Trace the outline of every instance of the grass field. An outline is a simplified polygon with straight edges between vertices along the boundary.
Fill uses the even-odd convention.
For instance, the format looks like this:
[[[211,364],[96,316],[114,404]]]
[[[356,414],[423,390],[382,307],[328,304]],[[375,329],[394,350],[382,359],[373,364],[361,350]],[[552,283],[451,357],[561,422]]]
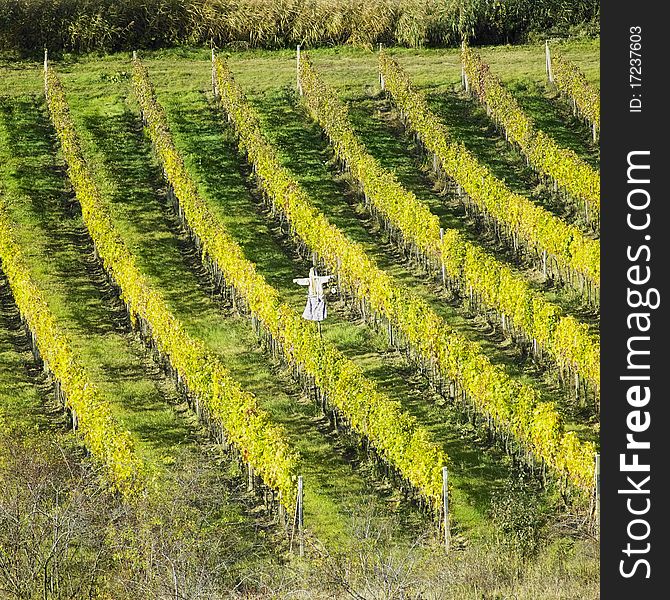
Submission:
[[[196,251],[169,205],[161,169],[145,134],[130,80],[130,56],[125,54],[69,56],[51,64],[62,79],[86,157],[116,225],[146,275],[190,333],[221,358],[233,376],[285,430],[299,457],[304,479],[307,561],[288,552],[288,539],[245,486],[245,475],[212,441],[131,327],[93,252],[44,103],[41,64],[0,59],[0,196],[8,207],[33,278],[48,296],[49,306],[140,452],[164,483],[162,497],[183,496],[191,519],[207,523],[206,531],[234,526],[234,552],[247,556],[215,572],[232,597],[299,597],[422,598],[596,598],[598,585],[597,540],[580,523],[551,480],[544,487],[491,440],[482,426],[470,422],[457,405],[446,401],[388,340],[341,300],[331,302],[322,335],[348,356],[384,393],[401,404],[451,457],[452,553],[444,555],[434,523],[367,454],[359,438],[334,427],[283,367],[262,350],[248,320],[217,295]],[[598,411],[573,399],[549,367],[535,364],[517,345],[401,255],[364,209],[348,178],[339,173],[327,140],[301,106],[295,90],[295,52],[256,50],[229,54],[231,71],[262,116],[262,127],[319,210],[399,282],[413,290],[457,332],[480,344],[487,356],[513,377],[541,391],[542,398],[555,402],[569,429],[598,443]],[[178,147],[209,206],[282,299],[301,312],[305,291],[291,280],[306,275],[310,266],[264,208],[232,129],[212,98],[209,49],[181,48],[142,54]],[[598,314],[567,289],[547,284],[537,269],[513,259],[505,246],[483,234],[454,198],[435,188],[426,160],[379,89],[376,55],[364,50],[337,46],[309,52],[318,70],[348,104],[354,128],[371,153],[439,216],[442,226],[455,228],[515,267],[537,290],[598,332]],[[478,106],[460,90],[460,64],[457,50],[396,50],[392,51],[420,88],[428,92],[430,105],[464,144],[510,186],[566,219],[572,219]],[[481,48],[482,55],[542,129],[597,169],[600,157],[587,126],[574,116],[568,103],[545,85],[543,45]],[[21,429],[54,428],[66,436],[63,420],[49,401],[49,385],[31,360],[7,286],[3,284],[0,323],[0,410]],[[599,84],[598,40],[565,42],[561,51]],[[192,497],[183,486],[195,464],[204,470]]]

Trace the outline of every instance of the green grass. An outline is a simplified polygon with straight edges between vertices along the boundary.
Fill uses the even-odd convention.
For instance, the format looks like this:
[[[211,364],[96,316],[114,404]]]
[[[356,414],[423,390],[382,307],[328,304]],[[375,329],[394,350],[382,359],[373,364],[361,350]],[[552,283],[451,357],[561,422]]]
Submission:
[[[239,484],[234,464],[221,460],[221,452],[209,439],[185,403],[181,402],[173,385],[150,358],[143,344],[128,328],[122,305],[106,285],[100,268],[93,259],[92,247],[67,185],[63,166],[56,157],[55,139],[42,102],[34,97],[0,99],[0,131],[4,132],[0,153],[3,166],[0,171],[2,189],[32,276],[44,294],[50,309],[69,338],[76,354],[107,402],[111,404],[115,417],[131,434],[138,453],[152,466],[162,493],[170,497],[183,478],[198,464],[200,482],[210,482],[221,493],[198,513],[215,523],[233,525],[240,529],[239,550],[255,545],[256,527],[265,526],[262,517],[251,516],[252,500],[235,489]],[[24,351],[21,332],[10,326],[3,301],[2,330],[2,358],[7,367],[0,370],[0,380],[3,411],[32,417],[36,426],[44,428],[58,422],[57,409],[48,404],[40,409],[38,402],[45,387],[39,378],[30,386],[24,375],[36,369]]]
[[[400,182],[430,208],[431,212],[439,217],[443,227],[457,229],[472,243],[483,245],[500,260],[509,264],[524,276],[532,287],[546,296],[547,300],[557,303],[568,313],[587,323],[591,327],[594,334],[598,334],[598,321],[596,312],[568,289],[545,282],[542,272],[530,265],[523,265],[513,256],[505,245],[499,242],[491,235],[485,235],[475,220],[467,216],[455,194],[437,189],[430,171],[431,161],[425,158],[419,145],[405,133],[397,114],[386,100],[378,96],[366,97],[349,99],[349,113],[354,128],[370,153],[378,159],[383,167],[395,171]],[[450,120],[463,132],[461,137],[470,139],[471,147],[480,146],[482,152],[488,154],[487,164],[510,184],[510,180],[518,181],[518,187],[523,187],[523,178],[518,176],[527,168],[517,153],[502,141],[490,145],[478,127],[478,118],[465,114],[465,108],[469,103],[455,96],[451,96],[459,106],[459,117]]]
[[[222,357],[227,367],[244,388],[256,394],[275,422],[285,425],[291,442],[303,459],[302,467],[305,480],[305,517],[310,529],[323,542],[333,546],[347,542],[344,526],[359,505],[379,502],[391,508],[399,525],[413,531],[427,527],[423,517],[405,503],[394,509],[397,494],[373,478],[354,445],[332,435],[326,421],[262,353],[247,320],[236,316],[214,296],[189,241],[177,231],[176,222],[167,211],[160,171],[152,157],[149,142],[143,135],[138,115],[133,112],[122,95],[106,94],[104,104],[74,91],[81,82],[67,77],[66,86],[72,100],[73,116],[80,126],[87,154],[95,168],[104,195],[110,201],[113,217],[123,236],[145,272],[190,333],[206,342],[209,348]],[[253,227],[247,229],[242,219],[237,219],[238,230],[246,230],[254,241]],[[222,186],[233,198],[238,196],[234,188]]]
[[[302,310],[305,291],[292,284],[292,278],[307,273],[309,261],[298,259],[290,246],[278,233],[273,222],[257,206],[258,198],[244,189],[246,166],[237,154],[231,131],[221,125],[221,115],[206,104],[204,97],[196,95],[170,94],[159,88],[159,95],[167,109],[177,142],[189,158],[190,165],[211,205],[258,268],[277,288],[285,300]],[[356,320],[340,302],[331,303],[329,317],[323,325],[323,334],[363,369],[367,377],[375,381],[385,393],[401,402],[405,409],[418,418],[420,423],[430,429],[457,463],[465,465],[456,476],[468,482],[483,469],[490,484],[486,493],[460,496],[455,506],[475,504],[479,513],[477,517],[467,516],[469,523],[481,522],[491,495],[509,467],[495,468],[501,456],[493,452],[482,457],[475,434],[467,438],[479,454],[475,457],[466,443],[455,412],[437,408],[437,398],[426,391],[425,384],[407,365],[400,355],[387,349],[385,338]],[[325,173],[315,172],[313,185],[338,185]],[[296,128],[286,129],[286,115],[282,115],[282,133],[299,138],[297,130],[305,124],[298,123]],[[303,147],[300,164],[311,165],[307,155],[313,155],[313,150]],[[278,262],[292,267],[292,272],[278,271],[274,266]],[[360,230],[360,239],[370,241],[367,231]],[[477,487],[467,483],[461,491],[473,490]],[[344,202],[337,204],[342,211],[348,210]],[[432,401],[426,402],[426,396],[430,396]]]
[[[480,344],[492,361],[504,367],[512,375],[541,390],[546,398],[557,400],[565,411],[568,422],[576,423],[584,418],[581,410],[573,404],[563,402],[563,394],[546,374],[520,355],[519,349],[490,327],[483,318],[477,316],[446,296],[441,287],[432,277],[411,267],[392,246],[385,241],[383,235],[365,214],[363,208],[351,194],[350,186],[339,176],[330,158],[331,153],[317,125],[310,122],[295,105],[291,93],[280,92],[256,97],[256,103],[264,118],[264,129],[282,152],[287,167],[291,168],[312,199],[316,207],[350,238],[362,245],[368,255],[375,259],[378,266],[393,276],[397,282],[410,288],[421,298],[456,331]],[[384,155],[398,157],[406,154],[399,145],[385,137],[374,139],[378,152],[381,147],[390,148]],[[410,172],[412,166],[405,164],[405,171]],[[397,157],[394,166],[403,160]]]
[[[242,386],[254,392],[276,421],[285,424],[303,459],[306,494],[306,522],[311,531],[332,547],[346,547],[351,540],[350,525],[364,505],[378,506],[377,525],[388,521],[396,530],[396,543],[405,544],[430,526],[368,463],[353,439],[335,434],[327,421],[300,392],[281,368],[269,362],[260,349],[246,319],[237,316],[213,293],[190,242],[178,229],[165,200],[164,182],[141,129],[136,104],[129,97],[129,54],[68,58],[56,66],[63,78],[75,118],[106,198],[110,201],[114,219],[142,267],[192,334],[201,338],[222,357]],[[258,197],[250,187],[247,167],[237,153],[234,138],[205,92],[211,83],[207,49],[182,48],[148,53],[146,62],[168,113],[175,137],[207,200],[266,278],[297,311],[302,309],[305,290],[290,283],[293,277],[304,275],[310,264],[298,256],[258,206]],[[242,51],[229,57],[235,76],[266,117],[289,163],[325,213],[404,283],[411,285],[460,331],[482,342],[494,360],[518,369],[518,354],[483,325],[440,295],[439,287],[411,268],[379,236],[348,194],[346,182],[334,175],[326,144],[294,105],[295,52]],[[463,422],[457,411],[438,398],[398,353],[388,351],[385,338],[356,320],[344,306],[335,301],[323,333],[357,363],[390,396],[397,399],[439,440],[452,458],[453,509],[458,533],[466,540],[492,539],[496,534],[488,515],[491,501],[513,471],[508,457],[493,449],[481,431]],[[329,48],[310,52],[326,79],[357,105],[352,114],[356,126],[373,153],[385,164],[397,169],[402,182],[429,203],[447,226],[461,226],[462,215],[443,206],[408,150],[405,138],[388,127],[377,92],[376,55],[352,48]],[[41,124],[23,143],[23,159],[31,164],[20,177],[26,190],[42,198],[41,232],[47,240],[62,235],[83,260],[88,242],[67,189],[63,190],[63,173],[54,157],[54,144],[41,103],[29,95],[41,92],[39,65],[22,63],[19,68],[0,62],[7,93],[17,98],[3,103],[22,107],[21,114],[38,111]],[[499,160],[500,137],[476,117],[466,101],[451,92],[460,80],[460,69],[456,50],[394,50],[419,85],[429,89],[432,97],[454,98],[453,114],[476,121],[463,129],[464,138],[477,141],[489,156]],[[60,257],[58,272],[53,275],[54,301],[71,307],[63,312],[74,331],[90,329],[103,339],[113,335],[127,338],[109,307],[114,300],[84,291],[67,302],[62,298],[77,280],[77,260]],[[543,48],[539,46],[481,50],[507,84],[523,79],[533,95],[544,82]],[[533,189],[532,174],[518,168],[523,163],[507,148],[499,172],[511,163],[508,176],[522,189]],[[32,182],[28,175],[43,163],[48,164],[60,201],[51,203],[42,191],[44,175]],[[597,44],[580,42],[566,47],[565,53],[587,70]],[[117,365],[137,391],[153,376],[145,361],[135,375]],[[106,359],[105,349],[115,348],[112,341],[81,343],[91,360]],[[87,304],[104,306],[105,315],[82,315]],[[135,352],[144,361],[144,350],[128,338],[125,352]],[[47,148],[38,158],[28,150],[41,143]],[[561,130],[560,109],[548,117]],[[27,125],[16,115],[15,137]],[[528,375],[533,385],[543,385],[536,373]],[[131,392],[117,381],[118,390],[127,397]],[[67,230],[75,222],[76,236]]]

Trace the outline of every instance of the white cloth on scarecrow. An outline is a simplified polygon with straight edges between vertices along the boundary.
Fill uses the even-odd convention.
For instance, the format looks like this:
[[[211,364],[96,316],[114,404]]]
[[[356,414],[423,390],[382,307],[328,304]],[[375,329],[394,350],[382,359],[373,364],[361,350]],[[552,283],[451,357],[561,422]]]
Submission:
[[[316,321],[323,321],[327,316],[327,310],[326,301],[324,295],[323,285],[327,283],[333,276],[319,276],[315,268],[313,266],[310,270],[309,277],[293,279],[293,282],[303,286],[308,286],[308,293],[307,302],[302,316],[307,320]]]

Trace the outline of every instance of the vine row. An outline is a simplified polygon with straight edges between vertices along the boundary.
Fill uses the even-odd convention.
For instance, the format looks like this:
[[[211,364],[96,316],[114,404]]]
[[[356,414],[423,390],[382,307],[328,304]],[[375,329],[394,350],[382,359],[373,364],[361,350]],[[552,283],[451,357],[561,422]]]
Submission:
[[[43,292],[32,279],[21,249],[15,238],[14,227],[0,198],[0,262],[20,314],[21,320],[29,334],[33,352],[36,359],[55,380],[58,400],[71,412],[73,427],[79,431],[88,450],[105,468],[106,476],[112,488],[127,497],[133,496],[141,491],[149,481],[147,466],[135,451],[133,442],[129,432],[122,429],[114,417],[112,409],[92,380],[89,372],[77,359],[70,341],[48,306]]]
[[[448,457],[414,418],[403,411],[400,404],[378,391],[375,384],[366,378],[360,368],[322,338],[314,324],[304,320],[297,311],[280,300],[279,294],[244,256],[243,251],[210,210],[198,190],[173,142],[164,110],[158,102],[146,68],[139,59],[134,59],[133,82],[145,124],[174,195],[179,213],[188,226],[219,287],[230,286],[241,310],[249,312],[258,329],[266,332],[273,353],[282,353],[285,359],[303,379],[320,391],[322,403],[334,406],[357,434],[367,440],[372,451],[393,467],[406,482],[437,512],[442,508],[442,467],[448,464]],[[221,72],[216,72],[221,85],[225,85]]]
[[[519,341],[530,345],[537,359],[545,352],[558,367],[562,375],[567,375],[577,394],[587,387],[598,397],[600,374],[600,351],[598,341],[589,334],[588,326],[565,314],[556,304],[546,301],[541,294],[531,289],[524,278],[481,248],[465,240],[456,229],[440,230],[438,217],[411,192],[405,189],[392,172],[383,168],[358,139],[349,121],[346,107],[332,90],[325,85],[314,71],[309,71],[308,84],[303,85],[305,103],[312,116],[322,127],[330,139],[338,158],[360,183],[368,208],[388,224],[402,246],[414,253],[420,253],[435,272],[443,274],[446,285],[471,298],[471,302],[496,311],[504,329]],[[401,75],[400,70],[383,68],[384,76],[389,78],[390,89],[397,89],[395,79]]]
[[[600,246],[598,241],[588,238],[576,227],[566,223],[523,196],[514,193],[484,165],[462,144],[450,141],[448,130],[430,110],[424,95],[412,86],[408,76],[396,61],[382,51],[379,61],[380,71],[385,88],[399,108],[404,119],[415,132],[425,147],[434,155],[437,166],[455,182],[477,209],[490,216],[496,224],[495,230],[498,237],[511,240],[515,251],[523,248],[534,256],[546,274],[550,271],[582,293],[593,303],[598,304],[600,281]]]
[[[580,206],[584,213],[586,221],[598,227],[600,214],[600,177],[598,173],[578,157],[574,151],[561,147],[547,134],[536,128],[532,120],[523,110],[514,97],[491,71],[490,67],[464,43],[461,56],[467,86],[486,107],[488,112],[503,128],[509,141],[518,145],[530,164],[540,173],[548,177],[559,187],[565,190]]]
[[[594,140],[600,128],[600,92],[588,82],[583,72],[572,62],[553,49],[550,58],[550,79],[559,91],[567,96],[572,102],[574,110],[579,112],[594,128]]]
[[[291,448],[283,429],[272,422],[253,395],[243,390],[231,376],[219,359],[208,351],[203,342],[190,336],[182,324],[170,311],[165,301],[140,271],[133,256],[115,227],[83,155],[62,85],[50,68],[45,77],[48,107],[67,165],[68,174],[81,207],[84,222],[94,243],[95,250],[110,278],[118,288],[131,320],[167,364],[198,413],[207,424],[215,423],[223,441],[235,448],[242,460],[261,477],[270,490],[278,492],[280,505],[289,510],[296,502],[298,457]]]
[[[471,403],[486,419],[491,429],[509,441],[509,434],[522,445],[529,464],[537,460],[581,490],[590,493],[593,485],[593,446],[589,443],[581,443],[574,432],[565,432],[554,404],[541,401],[537,391],[509,377],[502,368],[491,363],[476,344],[451,331],[441,318],[409,290],[400,286],[369,259],[359,245],[350,241],[320,213],[313,206],[309,198],[287,169],[282,166],[273,147],[267,142],[261,130],[257,113],[251,108],[224,61],[219,58],[214,62],[216,87],[225,111],[237,130],[240,146],[246,154],[262,189],[276,210],[283,214],[288,221],[291,234],[297,237],[331,269],[337,273],[340,285],[346,288],[360,301],[364,316],[368,313],[372,321],[384,320],[397,329],[412,358],[419,362],[432,377],[447,382],[454,394]],[[299,81],[304,91],[318,85],[318,79],[308,59],[304,54],[299,64]]]

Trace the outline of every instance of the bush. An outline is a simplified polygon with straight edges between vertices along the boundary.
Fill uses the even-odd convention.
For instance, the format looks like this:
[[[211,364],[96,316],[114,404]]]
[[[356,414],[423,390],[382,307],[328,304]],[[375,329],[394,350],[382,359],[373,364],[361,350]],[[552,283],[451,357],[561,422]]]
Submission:
[[[486,0],[285,0],[137,0],[126,2],[119,0],[0,0],[0,49],[36,54],[46,47],[52,51],[111,51],[158,48],[182,44],[203,44],[212,39],[219,46],[278,48],[303,43],[311,46],[350,43],[369,47],[379,42],[415,47],[459,44],[464,34],[472,43],[505,43],[522,41],[529,32],[570,26],[596,20],[599,14],[599,3],[593,0],[543,0],[509,0],[493,2]]]
[[[5,430],[0,436],[0,590],[5,590],[11,598],[64,598],[87,597],[97,590],[109,553],[105,551],[102,532],[106,526],[105,511],[100,510],[101,495],[94,474],[73,457],[72,449],[65,449],[53,442],[48,435],[27,438],[17,433]]]
[[[160,496],[137,499],[130,503],[100,487],[100,479],[69,436],[42,431],[26,436],[26,432],[3,427],[0,431],[0,597],[17,600],[48,599],[114,598],[118,600],[171,599],[178,593],[180,598],[219,599],[235,586],[245,590],[246,573],[255,560],[267,560],[265,541],[257,530],[259,523],[249,520],[238,520],[225,512],[232,494],[241,495],[241,491],[231,489],[231,480],[217,465],[178,464]],[[281,550],[284,542],[275,539],[270,545]]]
[[[492,502],[491,515],[494,522],[501,530],[501,544],[527,558],[537,554],[540,548],[547,519],[546,509],[541,502],[542,496],[539,483],[519,470],[514,476],[508,479],[503,489],[496,494]]]

